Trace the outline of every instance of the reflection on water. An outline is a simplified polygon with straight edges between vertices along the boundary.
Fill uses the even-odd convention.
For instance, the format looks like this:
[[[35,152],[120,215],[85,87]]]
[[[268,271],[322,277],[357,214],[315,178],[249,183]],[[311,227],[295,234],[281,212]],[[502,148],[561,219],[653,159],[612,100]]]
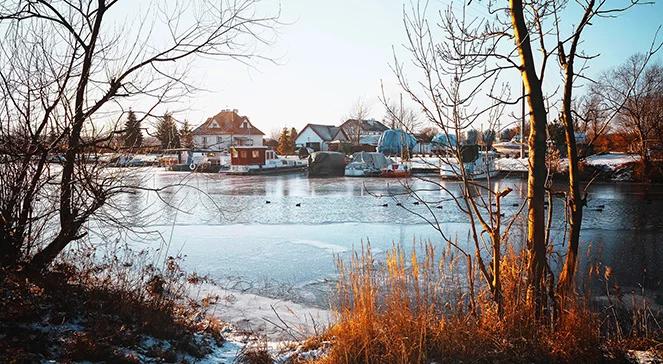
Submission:
[[[134,220],[135,225],[159,231],[170,244],[170,251],[180,251],[188,256],[186,261],[187,267],[220,278],[232,276],[248,281],[269,281],[304,287],[333,278],[335,272],[333,258],[336,253],[342,255],[364,242],[369,240],[375,250],[384,251],[395,242],[410,242],[424,240],[441,241],[435,231],[415,215],[398,206],[390,195],[403,193],[406,189],[396,180],[373,178],[351,178],[309,179],[302,175],[274,176],[228,176],[208,174],[189,174],[145,169],[140,182],[149,187],[174,186],[163,191],[160,200],[154,193],[143,191],[138,194],[123,197],[129,215],[139,215],[145,218]],[[590,187],[581,236],[582,261],[581,268],[587,269],[589,263],[597,261],[612,267],[620,284],[627,286],[645,285],[649,289],[663,289],[663,249],[658,242],[658,233],[663,227],[663,187],[626,184],[596,184]],[[416,205],[406,196],[397,196],[398,201],[408,208],[425,215],[434,214],[446,232],[462,241],[467,238],[467,220],[450,201],[442,204],[442,208],[430,212],[422,205]],[[506,178],[493,181],[500,190],[510,186],[514,191],[502,201],[507,219],[517,213],[526,193],[525,180]],[[554,242],[560,249],[565,237],[563,202],[559,199],[553,206],[554,222],[552,236]],[[439,187],[419,181],[410,181],[424,200],[439,201],[449,196]],[[458,182],[446,181],[443,186],[452,191],[459,191]],[[525,229],[521,221],[514,226],[516,236]],[[135,235],[132,240],[145,240],[145,235]],[[306,296],[303,287],[299,293]]]

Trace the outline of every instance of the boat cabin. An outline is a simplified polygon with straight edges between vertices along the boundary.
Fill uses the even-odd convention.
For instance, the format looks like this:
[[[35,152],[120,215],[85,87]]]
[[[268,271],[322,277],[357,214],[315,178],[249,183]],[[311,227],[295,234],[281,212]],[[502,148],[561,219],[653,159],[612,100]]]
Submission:
[[[242,165],[266,165],[268,160],[276,159],[276,153],[266,146],[236,146],[231,148],[231,165],[237,166]]]

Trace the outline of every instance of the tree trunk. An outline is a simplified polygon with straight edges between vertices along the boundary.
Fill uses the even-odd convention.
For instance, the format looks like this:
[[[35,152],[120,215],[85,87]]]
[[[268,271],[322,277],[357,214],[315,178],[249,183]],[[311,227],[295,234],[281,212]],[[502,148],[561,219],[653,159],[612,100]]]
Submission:
[[[521,61],[521,72],[530,111],[530,129],[528,143],[529,158],[528,191],[528,226],[527,239],[528,259],[527,268],[528,290],[528,302],[530,303],[536,317],[541,315],[545,300],[545,278],[546,256],[544,208],[546,169],[545,161],[546,147],[546,132],[547,116],[542,89],[541,81],[537,75],[530,42],[530,38],[523,13],[523,5],[521,0],[510,0],[511,15],[516,43]]]
[[[563,64],[565,82],[561,117],[564,127],[567,148],[569,183],[568,203],[569,219],[569,240],[568,249],[564,265],[560,274],[558,285],[558,292],[563,296],[572,290],[576,268],[583,211],[584,200],[580,186],[579,164],[577,146],[575,136],[575,127],[571,109],[574,73],[574,63],[581,32],[589,21],[596,1],[590,0],[588,4],[582,19],[574,35],[568,57]]]
[[[575,273],[577,261],[580,234],[583,212],[583,200],[582,193],[580,188],[578,158],[577,148],[574,131],[574,124],[571,117],[570,102],[570,98],[568,104],[564,102],[562,118],[564,123],[568,157],[568,173],[569,189],[568,200],[569,222],[569,241],[567,253],[564,265],[559,277],[558,290],[561,294],[569,293],[573,286],[573,281]]]

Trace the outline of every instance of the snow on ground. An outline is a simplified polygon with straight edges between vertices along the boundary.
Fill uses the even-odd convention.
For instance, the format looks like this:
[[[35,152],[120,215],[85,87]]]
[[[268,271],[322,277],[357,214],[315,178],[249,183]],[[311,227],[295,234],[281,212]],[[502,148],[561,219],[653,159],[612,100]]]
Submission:
[[[210,314],[229,324],[222,334],[226,340],[222,346],[212,346],[212,352],[204,358],[196,361],[202,363],[234,363],[244,349],[264,346],[277,363],[285,363],[290,358],[296,355],[301,358],[314,358],[324,355],[326,348],[310,349],[303,350],[300,342],[311,336],[321,333],[331,322],[331,311],[312,307],[285,300],[274,299],[253,294],[230,290],[211,284],[198,285],[195,294],[199,298],[217,295],[218,299],[209,305]]]
[[[200,296],[218,296],[219,300],[210,306],[210,313],[222,320],[231,324],[241,331],[248,332],[262,336],[269,340],[300,340],[320,332],[331,323],[331,311],[304,305],[285,300],[275,299],[252,294],[229,290],[211,284],[200,287]]]
[[[620,166],[625,164],[637,162],[640,160],[640,156],[633,154],[611,152],[609,153],[592,155],[584,159],[584,162],[589,165],[596,166],[605,166],[613,170]]]
[[[616,170],[617,168],[626,164],[637,162],[641,159],[639,156],[634,154],[610,152],[608,153],[592,155],[587,157],[581,161],[591,166],[598,167],[605,167],[607,170],[612,171]],[[528,168],[528,158],[499,158],[495,160],[495,168],[500,171],[509,172],[527,172]],[[568,160],[564,158],[559,160],[559,170],[563,171],[567,169]]]
[[[528,172],[528,158],[500,158],[495,160],[495,167],[498,171],[515,172]]]

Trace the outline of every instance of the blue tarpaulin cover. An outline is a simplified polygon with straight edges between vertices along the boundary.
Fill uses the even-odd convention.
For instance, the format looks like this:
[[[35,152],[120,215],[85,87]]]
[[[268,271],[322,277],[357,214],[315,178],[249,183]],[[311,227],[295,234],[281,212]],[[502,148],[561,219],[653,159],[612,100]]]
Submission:
[[[432,139],[431,143],[436,144],[443,146],[449,147],[453,147],[457,146],[457,143],[456,136],[452,134],[448,134],[448,135],[442,132],[440,133],[439,133]]]
[[[390,129],[383,132],[378,142],[377,151],[386,155],[399,155],[406,148],[410,151],[414,148],[417,143],[416,138],[410,134],[400,129]]]

